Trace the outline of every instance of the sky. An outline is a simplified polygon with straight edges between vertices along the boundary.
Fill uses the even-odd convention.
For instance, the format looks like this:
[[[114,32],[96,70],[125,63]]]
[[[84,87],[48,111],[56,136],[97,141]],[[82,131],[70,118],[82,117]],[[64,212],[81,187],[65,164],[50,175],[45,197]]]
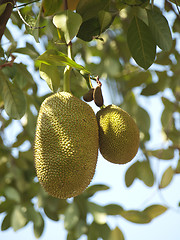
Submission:
[[[111,190],[104,191],[96,194],[92,199],[92,201],[98,204],[103,205],[111,203],[115,203],[119,204],[127,210],[136,209],[142,210],[152,204],[163,204],[164,200],[173,207],[162,215],[156,218],[150,224],[137,224],[131,223],[121,217],[108,217],[107,221],[112,229],[118,226],[124,234],[126,240],[157,240],[161,239],[166,240],[172,239],[173,240],[179,240],[180,214],[180,210],[172,208],[175,207],[180,200],[180,192],[179,188],[180,176],[175,177],[169,187],[161,191],[162,195],[157,192],[157,186],[150,188],[146,187],[141,181],[136,180],[130,188],[126,188],[124,181],[125,172],[131,164],[142,157],[140,151],[131,162],[124,165],[116,165],[108,162],[99,154],[96,172],[91,184],[105,184],[109,186]],[[163,110],[163,106],[159,99],[159,96],[155,96],[146,98],[142,96],[139,99],[141,106],[146,108],[151,116],[151,132],[152,140],[149,144],[149,147],[155,148],[163,146],[163,142],[159,142],[161,133],[160,116]],[[40,240],[47,240],[51,239],[56,240],[66,240],[66,234],[63,221],[54,222],[46,218],[44,232]],[[11,229],[4,232],[0,231],[0,240],[24,240],[22,239],[30,240],[34,240],[33,227],[31,223],[16,232]],[[153,158],[153,169],[155,170],[159,168],[158,178],[160,178],[163,172],[170,164],[175,165],[177,161],[177,157],[176,155],[174,161],[170,162],[161,161],[159,166],[157,160]],[[103,83],[103,91],[106,96],[105,99],[105,105],[112,104],[111,97],[107,94],[107,85]],[[48,88],[46,84],[41,81],[41,89],[46,92]],[[162,95],[170,97],[170,93],[167,91]],[[2,213],[0,216],[0,225],[4,216]],[[6,135],[9,135],[12,130],[10,128]],[[92,105],[96,113],[97,110],[96,106]],[[79,240],[84,240],[87,238],[83,236]],[[16,34],[15,39],[18,39],[20,35]],[[23,37],[19,44],[23,44]],[[23,58],[22,54],[19,60],[20,62]],[[30,37],[29,41],[34,42]],[[13,141],[12,137],[9,141]],[[38,76],[36,76],[36,77],[38,81]]]

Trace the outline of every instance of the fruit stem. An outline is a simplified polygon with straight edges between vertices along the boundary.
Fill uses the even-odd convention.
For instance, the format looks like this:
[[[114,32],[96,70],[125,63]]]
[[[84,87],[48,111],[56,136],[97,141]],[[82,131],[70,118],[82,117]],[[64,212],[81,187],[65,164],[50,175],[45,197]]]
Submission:
[[[66,92],[70,92],[70,72],[71,74],[72,66],[71,68],[68,64],[65,68],[64,73],[64,77],[63,90]],[[67,46],[68,56],[71,60],[72,58],[72,42],[69,42]]]

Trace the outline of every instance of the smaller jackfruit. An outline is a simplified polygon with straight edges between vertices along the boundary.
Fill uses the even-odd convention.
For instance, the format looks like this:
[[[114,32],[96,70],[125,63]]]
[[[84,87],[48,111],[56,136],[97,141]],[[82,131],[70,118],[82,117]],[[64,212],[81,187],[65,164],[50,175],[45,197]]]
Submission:
[[[98,138],[98,126],[95,114],[89,105],[71,94],[66,92],[58,92],[45,99],[40,108],[39,114],[38,116],[35,136],[34,149],[35,165],[38,179],[46,192],[55,197],[64,199],[77,196],[83,192],[88,186],[94,175],[97,161],[99,141]]]
[[[98,107],[102,107],[104,103],[104,102],[102,94],[101,86],[97,86],[94,91],[93,94],[93,98],[95,103]]]
[[[84,101],[89,102],[93,100],[93,96],[94,88],[93,88],[89,89],[89,90],[83,97]]]
[[[135,122],[131,116],[125,111],[119,107],[114,105],[110,105],[97,112],[96,116],[98,121],[99,131],[99,145],[100,151],[103,157],[107,160],[113,163],[120,164],[124,164],[132,160],[135,156],[138,150],[139,144],[139,131],[137,126]]]

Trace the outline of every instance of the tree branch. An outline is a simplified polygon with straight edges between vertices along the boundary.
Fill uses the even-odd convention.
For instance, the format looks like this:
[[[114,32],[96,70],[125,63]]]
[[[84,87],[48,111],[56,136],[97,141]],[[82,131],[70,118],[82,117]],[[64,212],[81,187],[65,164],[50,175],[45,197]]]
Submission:
[[[10,18],[14,5],[14,0],[1,0],[0,3],[1,5],[5,3],[7,3],[7,5],[3,13],[0,17],[0,41],[4,33],[8,19]]]

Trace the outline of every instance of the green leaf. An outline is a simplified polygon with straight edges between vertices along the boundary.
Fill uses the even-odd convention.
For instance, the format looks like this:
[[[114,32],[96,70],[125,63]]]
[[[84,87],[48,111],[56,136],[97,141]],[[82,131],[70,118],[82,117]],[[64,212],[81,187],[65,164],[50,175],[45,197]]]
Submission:
[[[60,87],[60,74],[56,66],[44,64],[45,63],[41,63],[40,66],[39,71],[41,78],[45,80],[52,92],[57,92]]]
[[[91,0],[80,0],[77,7],[76,11],[82,16],[84,22],[95,17],[97,17],[99,11],[104,10],[108,10],[109,8],[110,1],[108,0],[95,0],[97,1]]]
[[[30,73],[27,69],[27,66],[21,63],[19,64],[14,64],[16,67],[16,75],[14,77],[13,82],[17,84],[21,90],[22,89],[24,88],[29,84],[33,84],[34,82],[34,81],[31,74]]]
[[[120,215],[123,210],[124,209],[120,206],[116,204],[111,204],[104,206],[107,216],[108,215]]]
[[[151,168],[149,162],[145,161],[140,162],[139,160],[129,167],[130,168],[126,171],[125,178],[125,182],[127,187],[131,186],[136,177],[137,178],[143,181],[146,185],[150,187],[153,186],[154,182],[154,176]]]
[[[0,46],[0,57],[3,59],[5,59],[4,52],[4,48],[3,50],[2,46]]]
[[[151,31],[156,43],[159,47],[160,48],[165,51],[169,51],[171,49],[172,45],[172,39],[171,32],[169,27],[168,22],[164,16],[158,11],[152,10],[146,10],[147,12],[148,17],[149,27]]]
[[[4,34],[8,40],[12,43],[12,45],[16,46],[17,43],[15,41],[11,33],[7,27],[6,28],[4,32]]]
[[[127,95],[122,105],[121,105],[123,109],[127,111],[131,116],[135,118],[137,125],[142,134],[141,133],[141,138],[145,141],[149,140],[149,135],[150,121],[150,117],[148,113],[144,108],[140,107],[137,103],[136,98],[132,91],[131,92],[131,93]]]
[[[84,195],[88,197],[88,198],[91,197],[96,193],[100,191],[108,190],[109,188],[109,187],[103,184],[95,184],[97,185],[92,185],[86,189],[86,192],[85,190]]]
[[[149,84],[144,88],[143,89],[141,92],[141,95],[147,96],[151,96],[156,94],[160,91],[158,85],[158,83],[151,83]]]
[[[88,20],[83,22],[81,26],[77,35],[77,37],[83,40],[84,41],[90,41],[95,37],[99,36],[101,32],[100,33],[101,26],[100,28],[100,24],[97,17],[93,17],[95,18],[88,19]]]
[[[41,214],[40,213],[35,211],[34,207],[31,207],[33,208],[32,211],[34,213],[30,213],[30,209],[32,208],[29,208],[28,210],[28,214],[31,218],[33,222],[34,232],[36,238],[40,238],[41,234],[42,235],[44,228],[44,220]]]
[[[100,238],[104,240],[108,240],[109,236],[111,231],[108,225],[106,224],[99,224],[95,222],[92,222],[92,223],[89,228],[88,233],[88,240],[95,240]]]
[[[106,221],[106,212],[105,208],[101,206],[91,202],[87,202],[89,203],[87,204],[89,212],[93,215],[94,219],[95,222],[99,224],[104,224]]]
[[[148,26],[140,19],[138,17],[134,17],[129,26],[127,34],[127,40],[130,51],[133,57],[137,64],[145,69],[147,69],[151,66],[154,61],[156,52],[156,46],[150,30]]]
[[[87,233],[87,229],[88,229],[85,221],[81,220],[80,220],[77,225],[74,231],[74,234],[77,240],[78,239],[80,238],[82,234],[86,234]]]
[[[180,104],[179,106],[177,102],[173,102],[168,99],[164,97],[161,98],[163,103],[166,109],[167,108],[168,108],[173,112],[179,111],[180,113]]]
[[[38,57],[37,60],[41,62],[49,65],[60,66],[66,66],[68,65],[72,67],[73,68],[77,68],[75,69],[86,71],[84,72],[89,73],[89,71],[87,70],[82,66],[78,64],[69,58],[68,56],[61,52],[51,49],[49,50],[48,50]]]
[[[97,1],[91,0],[86,0],[82,1],[80,0],[80,1],[77,7],[77,13],[79,13],[82,17],[83,18],[83,22],[78,33],[77,37],[80,38],[85,41],[91,41],[93,38],[98,36],[110,26],[118,12],[114,7],[112,2],[108,0],[95,0]]]
[[[27,204],[29,205],[26,205],[27,210],[26,213],[28,220],[33,222],[37,227],[41,227],[43,224],[43,220],[42,215],[38,212],[37,212],[32,204]]]
[[[136,177],[137,179],[138,167],[140,163],[141,162],[137,161],[135,163],[130,166],[127,170],[125,174],[125,183],[127,187],[130,187],[134,181],[135,179]]]
[[[79,211],[77,205],[78,204],[73,203],[72,204],[68,206],[65,212],[64,225],[65,229],[70,230],[75,227],[76,223],[77,224],[79,220]]]
[[[124,240],[124,236],[121,230],[117,227],[111,231],[109,238],[109,240]]]
[[[112,20],[112,17],[110,13],[103,10],[102,10],[100,11],[99,11],[98,15],[99,21],[101,28],[101,33],[106,27],[106,26],[110,24]]]
[[[75,236],[74,231],[70,231],[72,232],[68,232],[66,240],[76,240],[77,238]]]
[[[173,123],[173,109],[166,107],[165,108],[162,113],[161,117],[161,121],[163,128],[165,131],[166,133],[166,131],[169,132],[174,130],[174,127],[172,123]]]
[[[72,10],[67,10],[60,13],[59,13],[53,17],[53,22],[56,27],[62,30],[63,33],[64,31],[64,36],[67,44],[76,36],[79,30],[80,26],[82,22],[82,20],[81,16],[77,13],[70,11]]]
[[[12,187],[8,186],[10,187],[6,187],[4,193],[5,191],[5,196],[9,199],[10,199],[16,202],[20,202],[21,200],[20,195],[16,189]]]
[[[144,182],[147,186],[152,187],[154,183],[154,176],[151,168],[149,162],[145,161],[141,162],[139,162],[140,164],[138,166],[138,175],[137,177]]]
[[[27,222],[27,217],[26,219],[25,214],[21,206],[16,206],[13,211],[11,217],[11,225],[14,231],[16,231],[21,228],[25,226]]]
[[[161,180],[159,187],[160,188],[164,188],[168,186],[171,182],[173,178],[175,172],[174,171],[172,167],[171,166],[167,168],[163,174]]]
[[[41,215],[42,224],[41,225],[37,225],[35,221],[33,226],[34,228],[34,234],[36,238],[40,238],[43,232],[44,228],[44,219],[42,217]]]
[[[39,29],[40,25],[40,22],[42,13],[41,8],[40,10],[37,17],[35,21],[35,25],[33,26],[36,28],[32,29],[32,35],[37,43],[39,43],[40,27]]]
[[[2,15],[5,10],[8,3],[4,3],[0,5],[0,17]],[[10,2],[9,1],[9,3],[10,3]]]
[[[145,209],[144,209],[143,213],[144,212],[152,219],[153,219],[162,214],[167,210],[167,207],[165,207],[161,205],[153,205],[151,206],[150,206]]]
[[[6,112],[10,117],[14,119],[18,119],[22,118],[25,113],[26,109],[26,99],[23,92],[22,91],[17,85],[12,82],[10,82],[6,75],[5,76],[1,70],[0,75],[1,81],[0,85],[2,88],[2,95],[4,102],[4,107]]]
[[[136,5],[134,6],[138,5],[137,6],[139,5],[140,7],[142,3],[143,5],[146,1],[147,3],[147,0],[124,0],[123,3],[127,3],[125,4],[133,6]]]
[[[27,137],[25,133],[23,132],[21,132],[21,133],[17,135],[16,139],[16,143],[15,141],[14,144],[13,143],[12,147],[18,147],[22,145],[27,139]]]
[[[149,137],[145,135],[148,135],[150,127],[151,122],[150,121],[150,117],[147,111],[143,108],[138,105],[137,106],[137,107],[134,114],[136,121],[137,125],[139,129],[143,134],[144,139],[146,139]]]
[[[17,53],[27,55],[33,59],[36,59],[39,55],[39,54],[34,47],[34,46],[29,43],[26,43],[26,47],[18,48],[16,48],[14,52]]]
[[[44,211],[47,217],[54,221],[58,221],[59,219],[58,213],[56,212],[51,211],[46,205],[44,208]]]
[[[36,19],[35,17],[34,17],[30,15],[26,15],[26,19],[25,19],[28,24],[27,26],[26,24],[26,29],[27,33],[32,35],[37,43],[39,43],[39,27],[38,29],[39,25],[41,11],[39,11],[39,13]]]
[[[171,65],[172,64],[172,60],[170,59],[169,52],[162,51],[158,53],[157,52],[156,59],[155,63],[157,64],[164,65]]]
[[[6,212],[12,208],[12,201],[8,199],[6,201],[0,202],[0,213]],[[2,165],[1,166],[2,168]]]
[[[100,33],[104,32],[112,23],[114,19],[114,15],[113,17],[112,13],[102,10],[101,11],[100,10],[98,14],[98,18],[100,25]]]
[[[77,205],[79,211],[79,215],[81,220],[86,222],[87,214],[88,214],[87,201],[88,203],[86,196],[83,194],[81,194],[77,196],[74,198],[74,201]]]
[[[180,160],[179,158],[175,171],[175,173],[179,174],[180,172]]]
[[[60,10],[61,8],[62,0],[50,0],[52,1],[47,0],[43,0],[43,4],[42,7],[43,5],[43,10],[44,16],[49,16],[54,14]]]
[[[148,154],[151,156],[153,156],[159,159],[166,160],[170,160],[174,158],[174,150],[173,148],[169,148],[167,149],[161,149],[150,151],[148,151]]]
[[[142,71],[138,72],[133,74],[133,72],[131,76],[129,73],[130,78],[128,80],[126,84],[127,84],[127,89],[130,89],[141,85],[147,82],[151,81],[152,77],[149,71]]]
[[[121,212],[121,216],[125,218],[127,220],[134,223],[143,224],[148,223],[152,220],[151,219],[145,212],[142,212],[134,210],[131,210],[127,211],[123,211]]]
[[[7,78],[13,79],[17,73],[17,67],[16,63],[13,63],[13,66],[6,66],[6,67],[2,69],[2,71],[4,74],[4,76],[5,74]]]
[[[6,230],[11,227],[11,212],[7,213],[7,214],[4,218],[1,225],[1,229],[2,231]]]

